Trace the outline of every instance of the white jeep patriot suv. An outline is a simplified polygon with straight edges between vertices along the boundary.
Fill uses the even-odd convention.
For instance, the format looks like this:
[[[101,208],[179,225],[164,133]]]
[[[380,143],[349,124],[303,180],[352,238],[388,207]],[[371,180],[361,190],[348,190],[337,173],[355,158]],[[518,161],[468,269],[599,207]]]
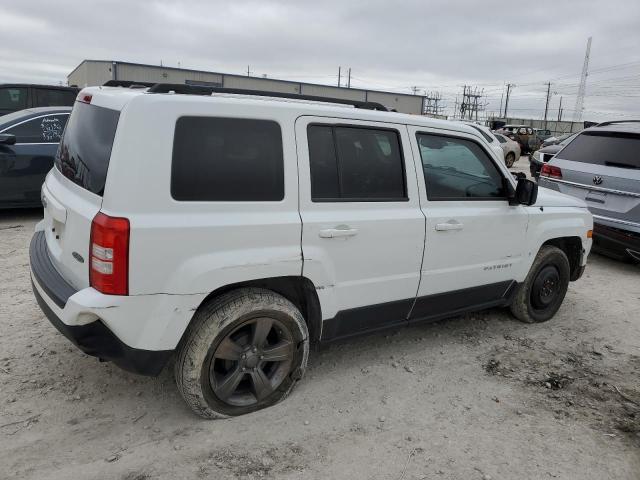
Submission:
[[[479,132],[464,124],[390,112],[378,104],[305,97],[159,84],[149,88],[94,87],[81,90],[65,130],[54,166],[41,190],[45,213],[31,241],[30,255],[33,290],[41,308],[56,328],[86,353],[140,374],[157,375],[174,353],[177,387],[194,412],[208,418],[238,415],[264,408],[284,398],[305,372],[310,344],[491,307],[508,307],[523,322],[541,322],[550,319],[560,307],[570,282],[581,277],[591,245],[592,217],[583,201],[543,188],[524,178],[516,181]]]

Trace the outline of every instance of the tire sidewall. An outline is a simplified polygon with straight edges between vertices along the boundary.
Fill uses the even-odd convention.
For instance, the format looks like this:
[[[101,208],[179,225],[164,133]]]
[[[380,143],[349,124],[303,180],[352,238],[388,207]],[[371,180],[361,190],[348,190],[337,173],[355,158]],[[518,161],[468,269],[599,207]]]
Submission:
[[[526,287],[526,296],[527,312],[530,319],[534,322],[543,322],[548,320],[556,314],[562,304],[567,293],[570,275],[570,267],[566,255],[560,250],[554,248],[535,262],[534,267],[527,278]],[[557,270],[559,274],[559,281],[561,285],[561,290],[555,300],[547,307],[543,309],[535,309],[532,304],[531,297],[533,284],[541,270],[550,265],[554,266]]]
[[[179,352],[175,366],[176,383],[182,396],[195,413],[205,418],[225,418],[252,412],[274,404],[286,397],[305,373],[309,352],[309,343],[308,330],[302,314],[292,303],[283,297],[269,290],[257,288],[247,288],[225,294],[220,297],[201,306],[194,317],[179,348]],[[272,317],[287,325],[297,345],[290,372],[274,392],[262,401],[247,407],[231,406],[219,400],[213,393],[209,380],[209,365],[215,348],[223,338],[242,323],[258,316]]]

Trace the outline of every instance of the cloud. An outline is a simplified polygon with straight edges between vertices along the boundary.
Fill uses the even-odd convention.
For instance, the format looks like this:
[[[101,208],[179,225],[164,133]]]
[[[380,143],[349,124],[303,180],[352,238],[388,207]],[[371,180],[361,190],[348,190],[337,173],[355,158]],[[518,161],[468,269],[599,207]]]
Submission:
[[[544,107],[547,80],[553,81],[553,109],[562,95],[566,118],[572,114],[587,37],[593,35],[592,62],[593,71],[585,105],[585,118],[633,115],[640,108],[640,59],[638,55],[640,4],[637,0],[611,0],[605,4],[595,0],[575,2],[539,1],[521,5],[502,1],[386,0],[326,0],[322,2],[274,0],[225,2],[201,1],[166,1],[134,2],[119,0],[93,2],[26,0],[3,6],[3,27],[0,31],[0,81],[32,81],[58,83],[84,58],[108,59],[177,66],[234,73],[244,72],[249,64],[253,73],[304,81],[337,84],[337,66],[352,67],[352,86],[410,92],[413,86],[442,92],[451,107],[465,84],[485,89],[488,110],[498,111],[504,81],[516,84],[510,103],[511,112],[540,117]],[[638,62],[619,69],[596,69],[635,61]]]

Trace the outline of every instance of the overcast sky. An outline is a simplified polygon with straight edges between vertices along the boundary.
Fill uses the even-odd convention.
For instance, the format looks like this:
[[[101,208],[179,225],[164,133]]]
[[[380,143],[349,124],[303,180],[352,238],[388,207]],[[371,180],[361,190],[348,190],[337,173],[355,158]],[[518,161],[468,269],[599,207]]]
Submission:
[[[450,112],[465,83],[485,90],[488,112],[498,112],[504,82],[516,84],[509,105],[509,114],[541,118],[544,108],[547,80],[553,83],[549,118],[556,118],[559,99],[562,95],[565,120],[572,117],[588,36],[593,37],[584,119],[598,120],[640,116],[640,0],[533,1],[529,2],[432,0],[412,1],[347,0],[301,1],[268,0],[250,1],[155,1],[3,0],[0,33],[0,82],[66,83],[66,75],[84,59],[103,59],[167,65],[231,73],[246,73],[248,64],[253,75],[337,85],[338,66],[352,69],[351,86],[410,93],[413,89],[441,92]]]

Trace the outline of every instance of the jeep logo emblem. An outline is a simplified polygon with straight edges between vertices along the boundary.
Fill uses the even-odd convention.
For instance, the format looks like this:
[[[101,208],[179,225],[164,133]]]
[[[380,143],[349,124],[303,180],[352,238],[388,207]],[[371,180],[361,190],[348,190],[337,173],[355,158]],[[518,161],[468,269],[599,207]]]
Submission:
[[[603,181],[602,177],[598,176],[594,176],[593,178],[593,182],[595,185],[599,185],[603,183]]]

